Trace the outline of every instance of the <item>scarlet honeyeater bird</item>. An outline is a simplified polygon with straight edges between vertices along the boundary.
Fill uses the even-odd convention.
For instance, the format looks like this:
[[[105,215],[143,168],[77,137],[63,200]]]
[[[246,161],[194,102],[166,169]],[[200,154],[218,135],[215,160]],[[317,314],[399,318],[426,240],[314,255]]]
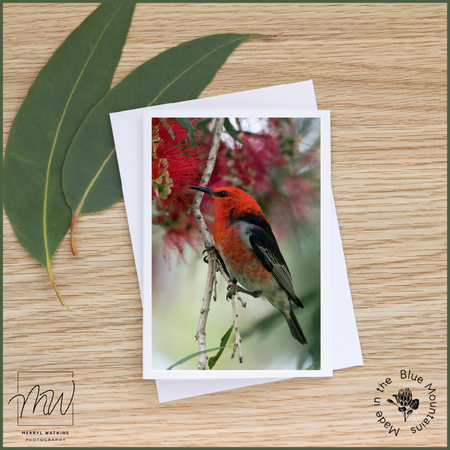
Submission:
[[[228,286],[228,297],[237,292],[245,293],[256,298],[263,296],[278,310],[284,315],[290,329],[292,336],[302,344],[306,345],[307,341],[292,308],[292,303],[303,308],[302,304],[295,294],[291,275],[277,243],[269,222],[254,198],[241,189],[230,187],[221,187],[213,189],[201,186],[192,186],[191,189],[199,190],[211,196],[214,200],[215,214],[215,220],[213,232],[216,248],[232,275],[245,289],[234,284]]]

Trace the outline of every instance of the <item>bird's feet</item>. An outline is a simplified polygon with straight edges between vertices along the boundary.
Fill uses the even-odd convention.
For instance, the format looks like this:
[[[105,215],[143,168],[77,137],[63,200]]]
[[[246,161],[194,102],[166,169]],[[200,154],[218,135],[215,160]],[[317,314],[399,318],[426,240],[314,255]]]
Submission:
[[[225,264],[216,247],[215,246],[211,246],[203,251],[202,254],[208,253],[204,256],[203,261],[208,264],[209,262],[209,258],[211,257],[216,259],[221,265],[223,270],[227,275],[230,279],[231,282],[235,284],[237,282],[233,276],[229,272]]]
[[[207,265],[209,262],[209,258],[212,257],[216,257],[216,259],[219,255],[217,250],[215,246],[210,246],[202,252],[203,256],[206,252],[207,253],[204,257],[203,260]]]
[[[262,293],[261,291],[249,291],[241,287],[236,284],[229,284],[227,288],[228,291],[227,295],[227,299],[231,299],[231,298],[234,294],[241,293],[247,294],[252,296],[255,298],[261,297]]]

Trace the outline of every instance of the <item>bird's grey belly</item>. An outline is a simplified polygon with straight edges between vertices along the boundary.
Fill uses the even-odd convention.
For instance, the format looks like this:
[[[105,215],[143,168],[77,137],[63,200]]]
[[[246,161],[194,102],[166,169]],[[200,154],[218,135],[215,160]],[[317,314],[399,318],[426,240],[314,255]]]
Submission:
[[[254,278],[243,275],[245,274],[239,273],[232,273],[240,285],[241,285],[246,289],[253,292],[256,291],[263,291],[265,288],[267,283],[262,282]]]
[[[253,292],[258,291],[262,292],[261,296],[268,300],[273,306],[285,315],[289,313],[291,308],[290,301],[287,293],[274,278],[271,283],[262,282],[254,278],[248,277],[241,273],[232,273],[238,283],[246,289]]]
[[[229,253],[223,251],[223,249],[219,243],[217,243],[218,249],[228,269],[240,285],[251,292],[257,291],[262,292],[261,296],[266,298],[274,307],[286,315],[290,312],[291,307],[289,298],[286,292],[274,277],[270,277],[272,278],[270,282],[264,281],[259,277],[254,277],[247,275],[252,272],[253,266],[246,267],[244,264],[236,268],[235,260],[231,260]]]

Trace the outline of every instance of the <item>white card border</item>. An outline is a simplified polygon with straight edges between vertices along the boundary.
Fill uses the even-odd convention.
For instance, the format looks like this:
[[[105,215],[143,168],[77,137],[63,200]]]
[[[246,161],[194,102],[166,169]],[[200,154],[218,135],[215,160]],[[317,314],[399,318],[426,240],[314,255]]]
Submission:
[[[199,109],[193,108],[188,111],[179,111],[176,107],[166,108],[161,107],[157,112],[146,110],[143,116],[143,136],[144,140],[143,165],[143,209],[144,225],[143,248],[144,252],[143,277],[143,303],[149,306],[144,308],[143,331],[143,379],[217,379],[286,377],[298,378],[309,377],[327,377],[332,376],[332,327],[331,314],[332,309],[331,296],[331,164],[330,131],[330,111],[306,110],[300,110],[294,113],[290,110],[265,109],[251,110],[239,110],[222,109],[209,111],[204,108]],[[152,318],[151,297],[152,265],[151,203],[151,121],[153,117],[280,117],[295,118],[304,117],[321,119],[321,347],[321,370],[208,370],[204,371],[188,370],[153,370],[151,366],[151,351],[152,347],[151,324]]]

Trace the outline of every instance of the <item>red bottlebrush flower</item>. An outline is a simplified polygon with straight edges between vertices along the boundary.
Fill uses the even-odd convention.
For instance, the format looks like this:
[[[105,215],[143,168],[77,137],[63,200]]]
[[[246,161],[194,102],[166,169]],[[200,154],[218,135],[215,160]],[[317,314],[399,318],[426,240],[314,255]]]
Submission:
[[[314,200],[318,200],[319,196],[319,192],[315,186],[314,181],[306,178],[298,178],[288,178],[284,180],[283,187],[286,191],[286,193],[294,218],[297,220],[308,219],[311,206],[311,202]]]
[[[199,149],[195,142],[191,142],[188,131],[175,119],[153,119],[152,140],[152,198],[160,215],[154,216],[154,222],[163,226],[166,232],[163,239],[164,247],[164,257],[167,261],[173,252],[178,253],[184,261],[183,254],[184,248],[188,245],[195,249],[199,239],[195,226],[195,220],[192,215],[186,217],[188,197],[191,193],[184,190],[189,186],[198,184],[200,179],[199,168],[204,161],[200,161]],[[190,121],[195,125],[197,119]]]
[[[197,230],[195,220],[192,214],[186,216],[187,208],[184,208],[179,211],[172,211],[167,219],[168,221],[165,227],[166,231],[163,240],[164,247],[163,254],[164,258],[168,261],[173,253],[178,254],[184,262],[184,250],[188,245],[197,252],[197,245],[201,240]]]
[[[275,138],[270,135],[241,133],[240,139],[245,143],[234,150],[233,163],[229,165],[229,170],[231,174],[240,179],[245,189],[252,192],[257,196],[262,196],[268,194],[273,191],[273,184],[271,180],[271,174],[273,170],[284,165],[285,159],[280,150]]]
[[[181,202],[187,202],[188,198],[185,187],[197,184],[199,180],[199,168],[202,163],[199,158],[198,147],[188,138],[188,130],[181,126],[176,119],[153,119],[152,142],[152,184],[153,192],[152,196],[158,210],[167,212],[175,208],[181,208]]]
[[[314,179],[295,176],[288,176],[281,181],[276,193],[270,199],[270,216],[272,219],[271,223],[279,236],[286,236],[290,227],[295,223],[310,221],[313,216],[314,208],[319,207],[320,191]]]
[[[242,189],[257,196],[268,194],[273,190],[273,185],[271,179],[271,174],[273,170],[284,165],[286,160],[280,150],[276,139],[271,130],[267,130],[267,133],[263,132],[257,134],[245,132],[240,132],[238,135],[244,144],[241,144],[235,141],[233,146],[228,146],[222,141],[219,148],[218,155],[213,173],[208,186],[212,188],[218,187],[222,185],[228,185]],[[203,143],[202,147],[205,152],[209,152],[212,140],[212,135],[207,135]]]

